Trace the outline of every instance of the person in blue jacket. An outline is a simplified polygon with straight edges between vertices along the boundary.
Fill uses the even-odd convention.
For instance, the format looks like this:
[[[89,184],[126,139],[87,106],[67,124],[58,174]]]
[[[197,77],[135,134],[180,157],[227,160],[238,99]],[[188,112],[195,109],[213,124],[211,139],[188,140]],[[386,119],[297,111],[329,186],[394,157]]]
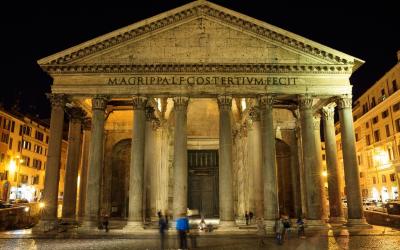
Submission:
[[[179,238],[179,243],[180,249],[188,249],[187,244],[187,233],[189,230],[189,223],[188,218],[187,218],[185,213],[182,213],[179,218],[176,219],[176,228],[178,232]]]

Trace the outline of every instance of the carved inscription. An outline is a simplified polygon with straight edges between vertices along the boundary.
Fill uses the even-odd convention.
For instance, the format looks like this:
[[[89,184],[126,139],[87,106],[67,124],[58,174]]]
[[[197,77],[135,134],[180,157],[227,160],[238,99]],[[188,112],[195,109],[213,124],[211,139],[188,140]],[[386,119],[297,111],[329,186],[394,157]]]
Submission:
[[[127,77],[116,77],[107,79],[107,84],[110,85],[296,85],[298,78],[296,77],[254,77],[234,76],[230,77],[216,76],[166,76],[162,77],[150,76],[129,76]]]

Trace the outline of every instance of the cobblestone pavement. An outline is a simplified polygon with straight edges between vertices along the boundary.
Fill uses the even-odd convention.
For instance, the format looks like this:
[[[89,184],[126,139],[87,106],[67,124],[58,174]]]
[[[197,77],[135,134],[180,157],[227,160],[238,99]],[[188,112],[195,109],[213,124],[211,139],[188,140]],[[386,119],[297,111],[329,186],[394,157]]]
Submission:
[[[288,249],[304,250],[323,249],[385,249],[396,250],[400,249],[400,231],[388,228],[374,228],[374,230],[368,230],[356,232],[350,234],[344,230],[320,234],[309,235],[303,239],[298,238],[294,233],[290,234],[288,239],[284,242],[283,246],[277,245],[274,238],[262,238],[252,235],[205,235],[189,238],[188,242],[190,249]],[[40,237],[30,234],[6,234],[0,233],[0,249],[4,249],[11,250],[15,249],[26,250],[46,249],[53,250],[75,250],[94,249],[98,250],[135,249],[159,249],[160,242],[156,234],[152,235],[135,236],[129,235],[87,235],[83,238],[76,238],[70,235],[61,235],[51,236],[41,235]],[[167,245],[169,249],[177,249],[178,244],[176,235],[169,235]]]

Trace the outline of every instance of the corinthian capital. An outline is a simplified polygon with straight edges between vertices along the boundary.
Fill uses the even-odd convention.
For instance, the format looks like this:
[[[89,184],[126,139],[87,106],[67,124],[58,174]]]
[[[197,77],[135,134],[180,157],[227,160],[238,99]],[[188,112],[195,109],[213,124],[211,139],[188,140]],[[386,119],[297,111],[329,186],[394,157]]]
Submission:
[[[308,95],[303,95],[299,96],[298,100],[299,104],[299,108],[303,110],[306,109],[310,109],[312,108],[313,100],[312,96]]]
[[[221,95],[217,97],[217,99],[218,105],[220,110],[229,110],[231,109],[232,101],[232,96],[228,95]]]
[[[177,110],[186,110],[188,105],[189,98],[187,97],[182,96],[178,96],[173,98],[174,104],[174,109]]]
[[[336,103],[331,103],[326,106],[324,106],[321,110],[322,115],[324,120],[333,120],[334,118],[334,110],[336,106]]]
[[[260,121],[261,117],[260,119],[260,108],[258,106],[255,106],[251,107],[249,111],[249,115],[250,119],[254,122],[256,121]]]
[[[145,109],[147,102],[147,97],[135,95],[136,96],[132,96],[133,108],[135,110]]]
[[[275,101],[275,96],[273,95],[262,95],[264,96],[260,96],[259,101],[262,109],[267,108],[272,108]]]
[[[321,115],[319,114],[315,114],[313,117],[313,122],[314,130],[319,130],[320,128]]]
[[[91,123],[92,125],[91,118],[87,117],[83,119],[82,125],[84,130],[90,130],[91,128]]]
[[[66,112],[71,120],[76,120],[83,121],[86,115],[86,113],[82,108],[78,107],[72,107],[67,110],[67,112]]]
[[[47,93],[46,95],[49,100],[50,100],[52,107],[59,107],[64,108],[67,101],[67,99],[66,95],[62,94],[55,94]]]
[[[350,95],[343,95],[345,96],[341,96],[337,101],[338,107],[339,109],[352,108],[352,96]]]
[[[109,98],[106,96],[99,95],[92,98],[92,109],[95,110],[102,110],[104,111],[107,105]]]

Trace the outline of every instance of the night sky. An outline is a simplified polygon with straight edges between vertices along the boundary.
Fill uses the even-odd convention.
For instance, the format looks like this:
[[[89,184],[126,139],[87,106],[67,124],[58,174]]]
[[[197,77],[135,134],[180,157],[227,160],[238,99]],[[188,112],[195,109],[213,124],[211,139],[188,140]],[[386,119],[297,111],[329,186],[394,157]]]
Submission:
[[[48,118],[50,113],[50,105],[44,94],[50,92],[51,79],[41,70],[36,61],[42,58],[104,34],[192,1],[154,0],[148,0],[134,6],[117,4],[112,1],[105,4],[98,3],[91,6],[82,6],[69,1],[57,1],[57,5],[35,3],[36,5],[24,4],[20,6],[10,6],[2,9],[2,13],[0,25],[2,34],[2,74],[0,96],[0,101],[6,109],[17,104],[21,112],[37,115],[41,118]],[[367,62],[353,74],[351,81],[354,86],[354,95],[356,99],[397,62],[396,51],[400,49],[400,20],[397,6],[384,5],[379,7],[375,2],[374,6],[350,6],[344,3],[312,4],[307,5],[303,2],[293,5],[283,1],[266,6],[269,1],[258,0],[234,1],[213,0],[213,2],[305,37],[314,41],[359,58]]]

